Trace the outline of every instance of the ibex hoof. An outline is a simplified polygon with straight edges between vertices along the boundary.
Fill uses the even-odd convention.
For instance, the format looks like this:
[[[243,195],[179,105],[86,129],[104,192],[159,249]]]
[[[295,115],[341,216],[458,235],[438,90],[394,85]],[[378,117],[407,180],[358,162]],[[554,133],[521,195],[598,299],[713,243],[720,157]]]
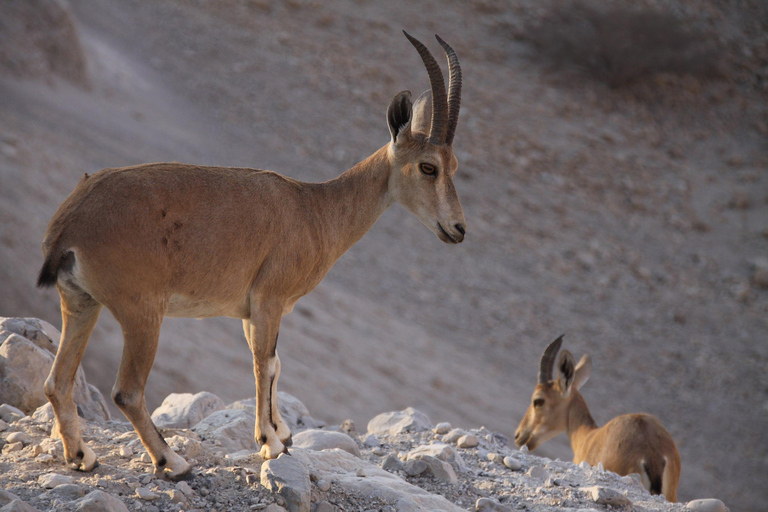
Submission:
[[[190,480],[194,478],[194,473],[192,472],[193,466],[180,456],[174,453],[168,461],[163,456],[161,459],[162,465],[158,466],[157,463],[154,468],[154,474],[159,477],[173,481]]]
[[[84,444],[82,447],[77,453],[75,457],[69,458],[67,460],[69,466],[77,471],[90,472],[99,465],[94,451]]]
[[[271,447],[269,443],[264,443],[261,448],[260,452],[260,456],[265,460],[275,459],[282,453],[286,450],[285,446],[279,441],[275,440]]]

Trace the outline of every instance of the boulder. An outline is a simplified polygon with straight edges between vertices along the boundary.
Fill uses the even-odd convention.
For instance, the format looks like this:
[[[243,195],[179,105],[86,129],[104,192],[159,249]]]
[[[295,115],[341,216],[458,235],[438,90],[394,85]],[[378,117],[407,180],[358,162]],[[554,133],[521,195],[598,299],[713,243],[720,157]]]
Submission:
[[[686,505],[687,510],[694,512],[728,512],[728,509],[723,502],[717,499],[713,499],[699,499],[688,502]]]
[[[6,403],[16,407],[28,414],[48,402],[43,387],[53,362],[60,335],[53,326],[41,320],[33,318],[0,318],[0,403]],[[99,390],[87,383],[81,366],[76,373],[73,395],[81,416],[91,421],[111,419],[105,401]]]
[[[429,418],[425,414],[410,407],[402,411],[383,413],[378,415],[369,421],[367,428],[369,434],[375,434],[380,433],[394,435],[406,432],[414,432],[428,430],[432,428]]]
[[[196,394],[186,393],[173,393],[167,396],[159,407],[152,413],[151,417],[156,426],[162,428],[191,428],[211,414],[225,408],[224,402],[217,396],[208,392],[201,392]]]
[[[280,454],[277,459],[265,461],[261,467],[261,484],[269,490],[282,496],[285,500],[289,512],[309,512],[311,503],[311,489],[309,471],[306,465],[297,458],[284,454]]]
[[[17,499],[0,508],[0,512],[39,512],[38,509],[26,503],[19,499]]]
[[[222,448],[225,452],[230,453],[242,450],[255,450],[257,446],[254,438],[255,416],[243,409],[223,409],[212,414],[193,426],[191,430],[199,435],[201,440],[210,442]]]
[[[292,433],[308,428],[317,428],[322,427],[324,423],[316,420],[311,417],[308,410],[301,401],[289,394],[284,392],[278,391],[278,406],[282,417],[289,427]],[[242,409],[248,411],[254,416],[256,415],[256,402],[255,397],[235,402],[227,406],[227,409]]]
[[[76,504],[75,512],[129,512],[129,510],[123,502],[118,498],[103,491],[95,490],[75,502]]]
[[[467,472],[467,467],[462,457],[455,449],[448,445],[443,443],[432,443],[428,445],[420,445],[409,452],[406,456],[406,460],[417,460],[424,456],[429,456],[434,457],[440,460],[456,466],[459,471],[463,472]]]
[[[614,507],[631,507],[632,505],[631,501],[623,494],[616,490],[600,486],[595,486],[582,489],[590,499],[600,505],[604,505]]]
[[[355,456],[360,456],[360,451],[356,442],[348,435],[340,432],[326,431],[318,429],[311,429],[300,432],[293,436],[293,446],[317,451],[336,448],[344,450]]]

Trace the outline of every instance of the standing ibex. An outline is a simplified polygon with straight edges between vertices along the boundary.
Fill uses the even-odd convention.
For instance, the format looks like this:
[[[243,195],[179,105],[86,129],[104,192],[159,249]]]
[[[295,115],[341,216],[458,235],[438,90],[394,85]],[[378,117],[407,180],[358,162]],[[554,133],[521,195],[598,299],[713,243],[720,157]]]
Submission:
[[[561,354],[557,365],[558,371],[557,379],[553,380],[555,358],[562,343],[562,335],[547,347],[541,359],[538,380],[530,405],[515,434],[516,446],[526,446],[531,450],[564,431],[568,434],[574,454],[574,463],[585,461],[591,465],[602,463],[605,469],[623,475],[635,473],[640,475],[644,485],[652,494],[662,494],[671,502],[676,502],[681,466],[680,457],[671,435],[654,416],[647,414],[629,414],[616,417],[602,427],[598,427],[592,417],[584,399],[578,390],[587,382],[592,368],[590,356],[584,355],[576,366],[572,354],[565,349]]]
[[[73,379],[102,306],[110,310],[122,327],[125,348],[111,397],[133,425],[153,461],[156,472],[177,479],[187,474],[192,466],[170,449],[151,421],[144,399],[145,384],[154,360],[162,317],[197,317],[227,316],[242,319],[246,339],[253,355],[257,398],[255,435],[265,459],[275,458],[291,444],[291,432],[279,414],[276,386],[281,367],[276,346],[281,317],[291,311],[296,301],[314,288],[341,255],[359,240],[393,202],[400,202],[444,242],[455,244],[465,239],[465,220],[453,181],[458,164],[451,148],[460,108],[461,73],[456,53],[438,36],[448,60],[450,75],[448,94],[440,68],[427,47],[406,33],[427,67],[431,88],[412,106],[410,91],[397,93],[386,112],[391,141],[336,179],[323,183],[303,183],[268,171],[162,163],[103,170],[83,179],[59,207],[48,227],[43,245],[44,259],[37,286],[56,286],[61,297],[62,336],[55,361],[45,385],[63,441],[65,458],[74,469],[93,470],[97,457],[82,439],[72,394]]]

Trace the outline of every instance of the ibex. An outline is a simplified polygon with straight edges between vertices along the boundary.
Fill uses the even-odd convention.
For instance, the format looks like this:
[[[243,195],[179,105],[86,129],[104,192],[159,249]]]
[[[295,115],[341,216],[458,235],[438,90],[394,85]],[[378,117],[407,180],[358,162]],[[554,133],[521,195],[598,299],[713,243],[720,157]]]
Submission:
[[[531,403],[515,434],[516,446],[526,446],[531,450],[564,431],[568,434],[574,454],[574,464],[584,461],[594,466],[601,462],[605,469],[621,475],[639,474],[644,486],[653,494],[663,494],[669,502],[676,502],[681,468],[680,457],[673,439],[657,418],[648,414],[627,414],[616,417],[602,427],[598,427],[591,415],[583,396],[578,391],[588,380],[592,367],[591,358],[585,354],[576,366],[572,354],[566,350],[561,353],[557,364],[558,376],[553,380],[555,359],[562,343],[562,335],[547,347],[541,359],[538,380]]]
[[[452,146],[460,109],[461,72],[456,52],[437,35],[448,60],[450,79],[447,93],[441,69],[425,45],[406,33],[427,68],[431,87],[412,105],[410,91],[399,92],[390,103],[386,116],[391,139],[386,145],[335,179],[322,183],[304,183],[263,170],[164,163],[105,169],[84,178],[58,208],[47,229],[43,245],[44,260],[37,286],[56,286],[61,298],[62,338],[45,387],[63,442],[66,461],[74,470],[91,471],[97,462],[94,452],[83,442],[72,395],[73,378],[103,305],[111,312],[122,327],[125,347],[111,397],[132,424],[152,459],[156,473],[175,480],[189,475],[192,466],[170,449],[152,422],[145,403],[144,388],[155,357],[162,318],[227,316],[242,319],[245,336],[253,355],[257,399],[255,433],[263,459],[275,458],[291,444],[291,432],[279,413],[276,388],[281,366],[276,347],[281,317],[291,311],[296,301],[315,287],[341,255],[359,240],[393,202],[400,202],[445,243],[458,244],[465,238],[465,219],[453,181],[458,165]]]

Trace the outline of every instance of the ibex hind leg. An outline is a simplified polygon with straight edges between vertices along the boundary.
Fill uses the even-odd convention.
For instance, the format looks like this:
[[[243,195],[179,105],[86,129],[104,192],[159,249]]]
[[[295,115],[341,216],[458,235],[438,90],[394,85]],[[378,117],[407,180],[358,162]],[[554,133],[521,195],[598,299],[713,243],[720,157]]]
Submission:
[[[179,455],[172,451],[152,421],[146,406],[144,388],[156,354],[162,315],[157,313],[162,309],[145,307],[143,311],[134,309],[113,312],[122,327],[124,338],[123,353],[116,381],[112,393],[113,400],[134,427],[153,462],[157,475],[176,480],[187,478],[191,470],[191,465]]]
[[[280,413],[279,409],[277,389],[277,382],[279,377],[281,366],[279,356],[275,351],[275,370],[274,377],[272,381],[271,398],[271,406],[272,416],[277,435],[279,439],[284,445],[286,447],[292,446],[292,434],[287,424],[283,419]]]
[[[65,459],[71,468],[82,471],[91,471],[97,464],[96,456],[92,449],[85,444],[82,438],[77,410],[73,397],[74,379],[91,334],[96,324],[102,305],[81,289],[71,282],[61,281],[57,285],[61,298],[62,324],[62,333],[57,353],[49,375],[44,386],[45,393],[52,405],[55,417],[55,424],[51,435],[62,438]]]

